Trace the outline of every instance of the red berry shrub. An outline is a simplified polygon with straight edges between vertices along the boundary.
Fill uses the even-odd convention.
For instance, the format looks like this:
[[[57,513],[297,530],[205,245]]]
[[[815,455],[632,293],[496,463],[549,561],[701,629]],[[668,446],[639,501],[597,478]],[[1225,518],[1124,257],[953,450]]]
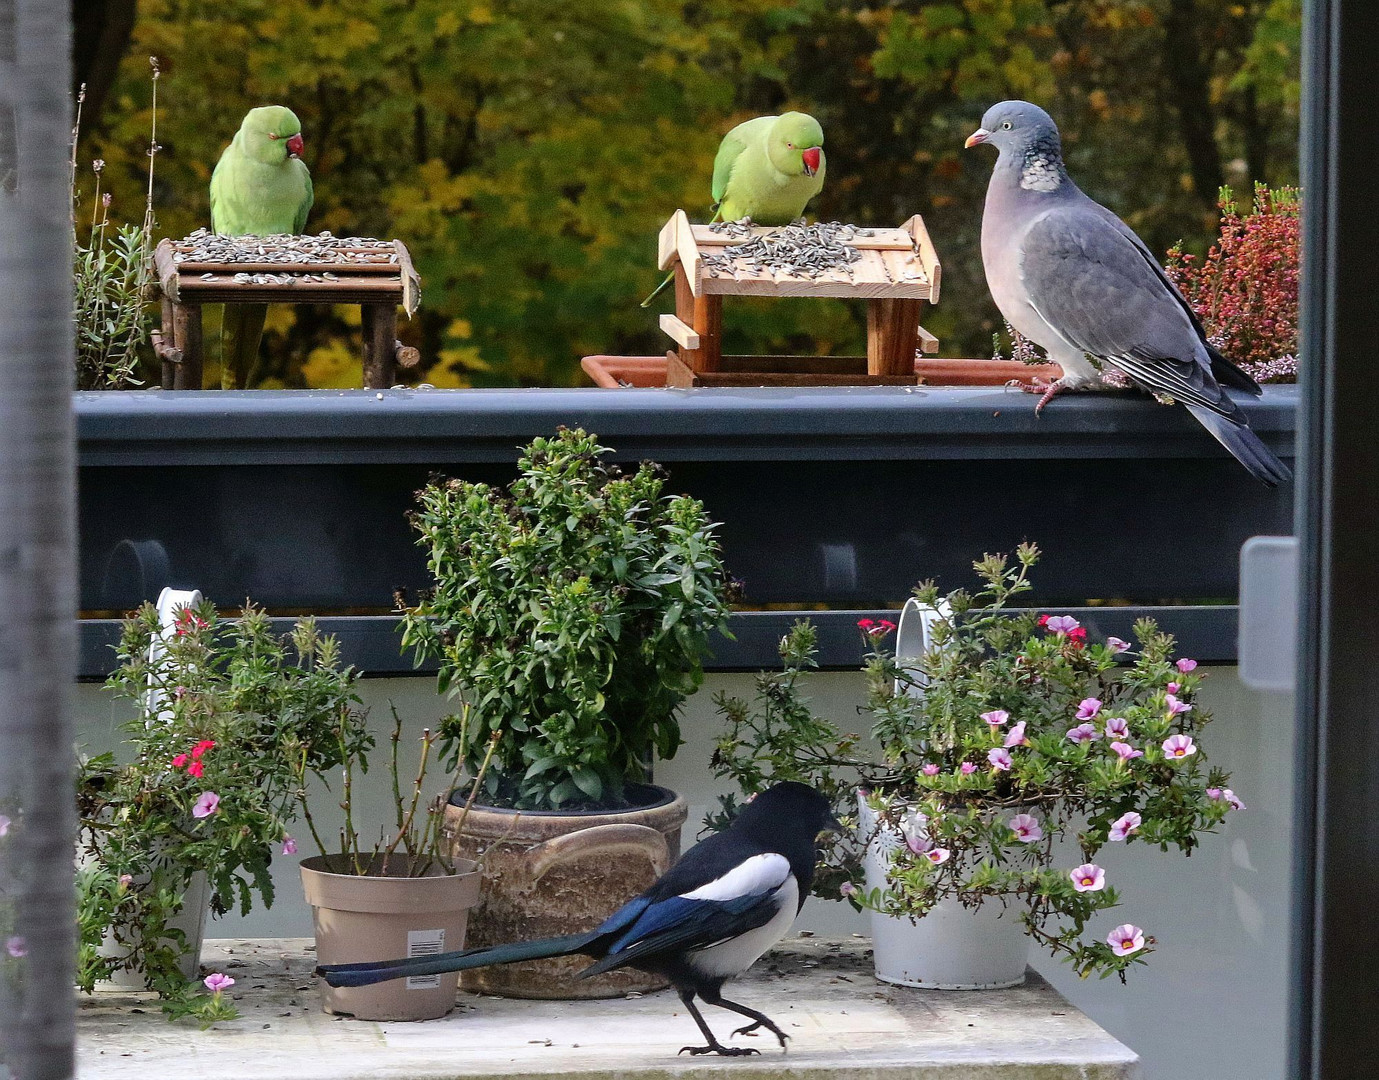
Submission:
[[[1203,259],[1183,252],[1180,244],[1169,250],[1166,272],[1183,293],[1203,323],[1212,344],[1260,382],[1294,382],[1297,364],[1298,282],[1300,246],[1299,189],[1288,187],[1273,189],[1256,184],[1252,209],[1242,216],[1228,187],[1222,189],[1219,205],[1222,214],[1219,239]]]

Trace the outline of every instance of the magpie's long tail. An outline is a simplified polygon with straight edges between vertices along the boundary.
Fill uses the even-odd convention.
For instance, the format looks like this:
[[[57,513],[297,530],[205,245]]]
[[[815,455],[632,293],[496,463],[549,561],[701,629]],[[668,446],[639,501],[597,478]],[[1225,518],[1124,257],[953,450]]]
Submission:
[[[1271,487],[1291,477],[1291,472],[1245,423],[1243,413],[1237,411],[1236,418],[1222,416],[1215,412],[1198,406],[1187,405],[1189,412],[1257,479]]]
[[[432,975],[502,964],[581,953],[601,936],[597,931],[520,943],[456,951],[427,957],[406,958],[379,962],[325,965],[319,966],[315,972],[330,985],[336,987],[354,987],[370,985],[402,977]]]

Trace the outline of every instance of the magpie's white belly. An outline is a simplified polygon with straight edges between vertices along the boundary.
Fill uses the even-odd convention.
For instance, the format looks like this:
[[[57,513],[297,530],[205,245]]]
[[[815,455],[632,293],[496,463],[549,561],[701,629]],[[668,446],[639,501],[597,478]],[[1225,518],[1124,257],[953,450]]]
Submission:
[[[793,875],[789,875],[776,892],[780,905],[774,917],[767,923],[735,938],[689,953],[686,958],[688,964],[696,972],[710,978],[730,978],[743,972],[769,949],[781,940],[795,920],[799,905],[798,885]]]

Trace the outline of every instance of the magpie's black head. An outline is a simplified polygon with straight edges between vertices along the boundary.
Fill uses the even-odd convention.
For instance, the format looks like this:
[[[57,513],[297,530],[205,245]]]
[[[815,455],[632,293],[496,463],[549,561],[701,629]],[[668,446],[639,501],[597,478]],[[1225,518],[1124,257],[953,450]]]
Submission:
[[[776,831],[787,831],[808,836],[811,841],[825,830],[841,831],[842,827],[834,815],[829,801],[824,795],[804,783],[786,781],[775,785],[762,792],[742,808],[739,817],[744,827],[751,828],[764,826]]]

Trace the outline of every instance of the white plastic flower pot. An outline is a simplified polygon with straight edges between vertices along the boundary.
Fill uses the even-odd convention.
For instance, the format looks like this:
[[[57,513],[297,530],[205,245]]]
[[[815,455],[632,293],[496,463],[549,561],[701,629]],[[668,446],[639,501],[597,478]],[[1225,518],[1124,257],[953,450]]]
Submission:
[[[916,920],[869,911],[874,951],[875,974],[879,980],[899,985],[948,990],[978,990],[1011,987],[1024,982],[1030,944],[1015,909],[993,899],[971,909],[952,899],[939,902],[927,915]],[[905,841],[898,831],[879,819],[878,814],[859,793],[859,833],[866,846],[864,864],[867,890],[887,888],[887,873],[895,852]]]
[[[903,606],[896,629],[895,656],[897,665],[912,680],[914,685],[896,679],[895,693],[916,697],[921,695],[928,679],[919,666],[919,660],[934,647],[933,630],[935,624],[952,615],[947,601],[940,600],[937,606],[925,605],[912,596]]]
[[[168,927],[182,932],[187,948],[178,961],[182,976],[193,981],[198,975],[206,921],[210,905],[210,885],[206,874],[199,871],[193,874],[186,891],[182,910],[167,922]],[[129,950],[116,942],[107,934],[98,950],[101,957],[123,961],[112,972],[110,978],[96,984],[96,992],[126,992],[145,989],[145,974],[128,960]]]

